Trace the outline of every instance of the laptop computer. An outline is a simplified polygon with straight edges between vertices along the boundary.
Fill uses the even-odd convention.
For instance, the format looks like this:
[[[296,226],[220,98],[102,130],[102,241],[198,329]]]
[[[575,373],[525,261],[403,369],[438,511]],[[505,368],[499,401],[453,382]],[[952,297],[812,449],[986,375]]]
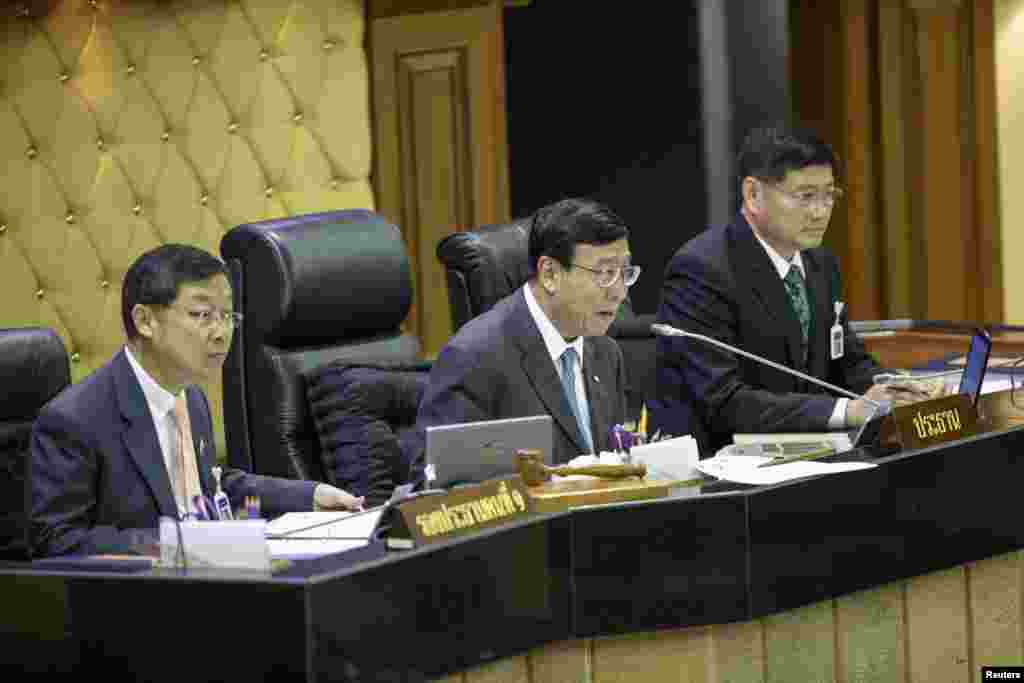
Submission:
[[[982,389],[992,347],[992,340],[990,334],[985,329],[977,329],[971,338],[959,386],[958,393],[969,395],[972,404],[976,406]]]
[[[545,464],[552,464],[554,425],[550,415],[533,416],[427,427],[425,455],[428,486],[434,489],[460,483],[476,482],[517,472],[516,451],[520,449],[536,449],[542,451]]]

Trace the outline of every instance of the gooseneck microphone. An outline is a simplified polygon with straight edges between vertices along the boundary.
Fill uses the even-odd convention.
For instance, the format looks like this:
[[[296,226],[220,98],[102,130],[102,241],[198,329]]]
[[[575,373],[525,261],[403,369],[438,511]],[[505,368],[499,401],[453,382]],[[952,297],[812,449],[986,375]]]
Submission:
[[[883,404],[817,378],[775,362],[713,338],[703,335],[682,330],[666,324],[654,323],[650,328],[653,333],[660,336],[679,337],[695,339],[723,349],[735,354],[755,361],[830,390],[840,395],[856,400],[861,400],[874,407],[876,414],[888,412],[888,407]]]

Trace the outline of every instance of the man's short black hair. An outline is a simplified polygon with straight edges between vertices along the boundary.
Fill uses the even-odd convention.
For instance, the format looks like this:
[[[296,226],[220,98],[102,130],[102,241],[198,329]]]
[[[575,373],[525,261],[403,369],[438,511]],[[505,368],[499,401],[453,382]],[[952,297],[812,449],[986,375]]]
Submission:
[[[205,281],[218,274],[228,275],[227,267],[220,259],[197,247],[183,244],[166,244],[142,254],[131,266],[125,276],[122,291],[122,320],[129,340],[139,336],[132,317],[132,311],[136,304],[169,305],[177,298],[180,287],[185,284]]]
[[[542,256],[553,258],[566,268],[572,266],[576,244],[604,245],[628,238],[629,231],[622,219],[607,207],[595,201],[581,198],[568,198],[541,208],[533,216],[530,228],[528,250],[531,277],[536,276],[538,259]]]
[[[737,174],[740,185],[746,177],[753,177],[766,182],[777,183],[782,181],[790,171],[799,170],[809,166],[827,165],[831,167],[833,174],[837,174],[837,160],[831,147],[814,133],[801,129],[780,125],[756,128],[750,131],[744,141],[737,159]]]

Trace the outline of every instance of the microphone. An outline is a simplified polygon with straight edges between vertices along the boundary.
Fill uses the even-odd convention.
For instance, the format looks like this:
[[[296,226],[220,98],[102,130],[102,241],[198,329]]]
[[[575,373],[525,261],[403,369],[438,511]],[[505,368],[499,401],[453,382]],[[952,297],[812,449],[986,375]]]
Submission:
[[[856,400],[862,400],[875,408],[875,415],[888,413],[889,406],[865,397],[843,388],[799,371],[788,367],[713,338],[703,335],[682,330],[666,324],[654,323],[650,328],[653,333],[660,336],[679,337],[696,339],[755,361],[830,390],[840,395]]]

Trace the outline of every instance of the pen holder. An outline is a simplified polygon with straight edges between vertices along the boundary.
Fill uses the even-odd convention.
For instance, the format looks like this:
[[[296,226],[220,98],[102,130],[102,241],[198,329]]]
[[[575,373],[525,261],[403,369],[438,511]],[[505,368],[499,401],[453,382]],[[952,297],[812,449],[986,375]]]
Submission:
[[[552,479],[553,476],[587,475],[610,479],[621,479],[629,477],[645,477],[647,469],[644,464],[603,465],[599,464],[578,467],[562,466],[551,467],[544,464],[541,451],[533,449],[523,449],[516,452],[518,470],[524,482],[529,486],[536,486]]]

